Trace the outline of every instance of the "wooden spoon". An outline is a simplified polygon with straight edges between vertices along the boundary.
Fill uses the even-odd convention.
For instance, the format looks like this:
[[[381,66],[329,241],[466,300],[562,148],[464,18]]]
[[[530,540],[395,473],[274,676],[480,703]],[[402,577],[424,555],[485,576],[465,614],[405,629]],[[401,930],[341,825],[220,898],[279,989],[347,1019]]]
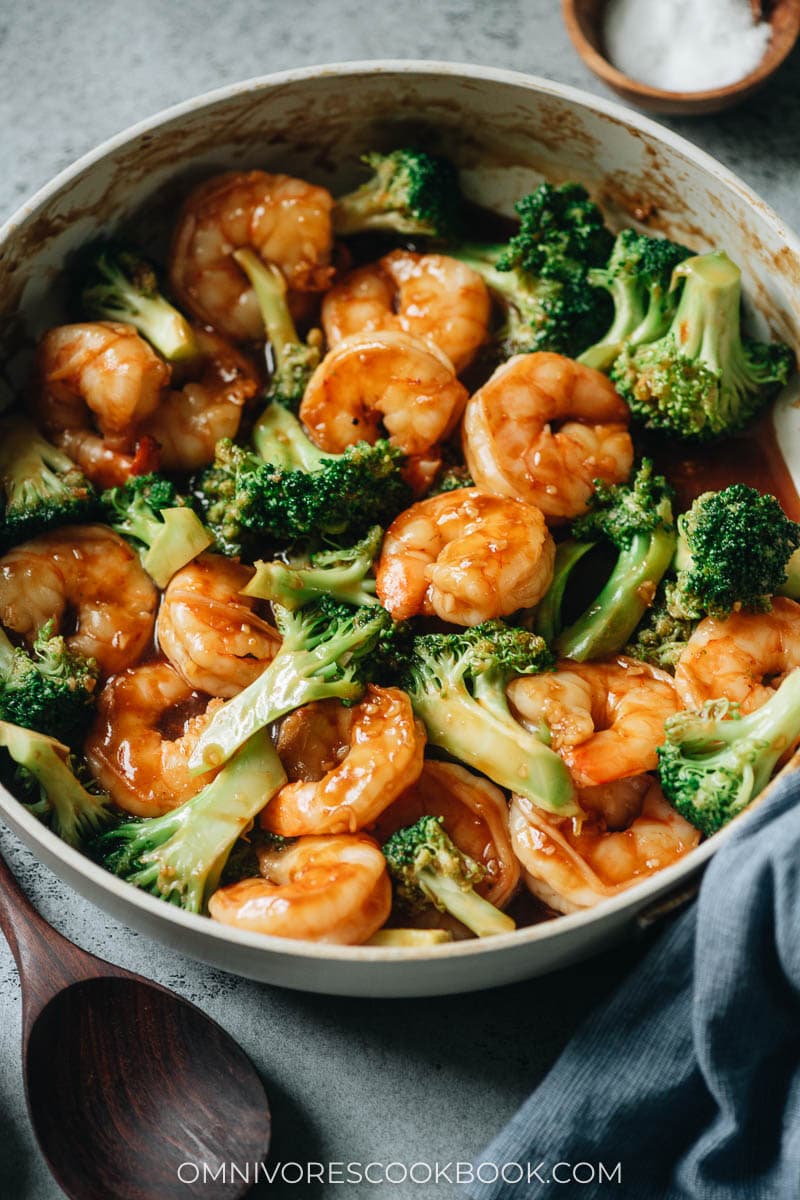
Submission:
[[[231,1200],[245,1195],[255,1181],[242,1176],[265,1158],[270,1141],[270,1114],[264,1088],[249,1058],[223,1029],[193,1005],[164,988],[92,956],[62,937],[35,911],[0,856],[0,924],[16,961],[21,981],[23,1012],[23,1068],[29,1113],[39,1145],[57,1182],[73,1200],[182,1200],[199,1195],[209,1200]],[[224,1163],[227,1169],[210,1182]]]

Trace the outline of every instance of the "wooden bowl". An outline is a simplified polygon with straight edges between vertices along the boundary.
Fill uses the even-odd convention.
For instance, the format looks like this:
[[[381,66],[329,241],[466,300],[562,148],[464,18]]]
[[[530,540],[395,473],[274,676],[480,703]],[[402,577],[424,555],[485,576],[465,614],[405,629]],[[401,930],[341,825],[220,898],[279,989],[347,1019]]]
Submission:
[[[608,0],[562,0],[563,18],[572,42],[586,65],[609,87],[629,103],[650,112],[678,115],[695,115],[717,112],[739,103],[760,88],[780,66],[793,48],[800,33],[800,0],[764,0],[764,18],[772,25],[772,35],[764,56],[758,67],[742,79],[725,87],[695,92],[675,92],[652,87],[628,76],[614,67],[606,56],[603,29]]]

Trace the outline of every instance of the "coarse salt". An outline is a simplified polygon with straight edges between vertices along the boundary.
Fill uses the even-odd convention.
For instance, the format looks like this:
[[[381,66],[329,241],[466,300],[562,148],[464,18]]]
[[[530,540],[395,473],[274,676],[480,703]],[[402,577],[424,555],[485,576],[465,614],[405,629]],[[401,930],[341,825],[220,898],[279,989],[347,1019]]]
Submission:
[[[749,0],[610,0],[604,30],[606,47],[611,63],[630,77],[651,86],[670,91],[698,92],[726,86],[742,79],[757,67],[763,57],[772,33],[768,22],[754,23]]]

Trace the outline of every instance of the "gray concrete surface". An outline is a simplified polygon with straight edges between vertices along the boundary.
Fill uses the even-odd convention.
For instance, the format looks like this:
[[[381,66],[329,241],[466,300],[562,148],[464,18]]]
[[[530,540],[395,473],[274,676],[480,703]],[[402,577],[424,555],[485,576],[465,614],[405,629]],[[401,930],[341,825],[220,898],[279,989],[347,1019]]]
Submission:
[[[413,1002],[334,1000],[295,994],[243,981],[177,956],[112,921],[74,895],[3,830],[0,845],[34,902],[52,923],[81,946],[168,985],[200,1005],[236,1036],[262,1072],[272,1098],[275,1121],[274,1159],[283,1161],[446,1162],[470,1158],[505,1121],[554,1059],[578,1023],[635,962],[640,950],[633,946],[547,979],[470,997]],[[287,5],[268,0],[139,0],[131,5],[59,0],[0,4],[0,213],[4,216],[59,169],[109,135],[173,102],[234,80],[301,64],[381,57],[450,59],[523,69],[596,91],[603,90],[573,53],[562,25],[557,0],[445,0],[380,7],[358,0],[325,0]],[[746,108],[718,117],[672,124],[736,170],[796,226],[800,226],[800,54],[795,54],[772,85]],[[26,1118],[19,1064],[19,988],[10,952],[0,943],[0,1196],[13,1200],[55,1200],[60,1194],[37,1152]],[[456,1190],[443,1182],[439,1187],[345,1185],[272,1187],[268,1194],[309,1199],[343,1193],[359,1200],[385,1193],[401,1200],[424,1193],[449,1198]]]

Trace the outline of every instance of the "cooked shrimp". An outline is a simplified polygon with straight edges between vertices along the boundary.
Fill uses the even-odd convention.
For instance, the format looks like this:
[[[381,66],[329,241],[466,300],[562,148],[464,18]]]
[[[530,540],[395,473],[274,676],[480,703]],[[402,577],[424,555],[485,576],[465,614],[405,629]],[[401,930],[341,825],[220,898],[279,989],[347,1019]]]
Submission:
[[[156,467],[155,443],[143,436],[142,424],[155,413],[170,376],[170,368],[132,327],[110,321],[58,326],[44,335],[38,353],[39,396],[37,402],[37,417],[45,433],[97,484],[107,488],[124,482],[131,475]]]
[[[553,521],[569,520],[584,512],[596,479],[615,484],[628,479],[633,461],[633,447],[628,431],[629,411],[609,380],[600,372],[557,354],[542,352],[516,356],[497,369],[485,385],[470,398],[464,414],[463,447],[466,461],[475,483],[499,494],[517,497],[539,507]]]
[[[233,340],[263,340],[264,326],[254,292],[232,255],[236,249],[251,248],[265,261],[280,268],[290,289],[302,292],[324,290],[329,284],[333,271],[330,262],[332,244],[331,215],[333,200],[325,189],[285,175],[257,171],[229,172],[214,176],[192,191],[183,205],[171,249],[169,274],[172,289],[176,297],[193,315]]]
[[[614,661],[593,663],[562,662],[555,672],[537,676],[518,677],[508,686],[508,696],[516,715],[527,728],[537,731],[547,728],[551,745],[565,761],[579,787],[604,784],[654,769],[657,765],[657,747],[663,743],[665,720],[681,708],[672,680],[667,673],[649,665],[621,656]]]
[[[281,641],[279,633],[259,612],[259,600],[240,594],[255,572],[253,568],[216,554],[202,554],[173,576],[164,592],[157,622],[157,635],[162,651],[189,685],[215,696],[230,698],[242,690],[260,674],[276,655]]]
[[[486,868],[486,875],[475,890],[496,907],[503,908],[515,894],[519,882],[520,867],[511,845],[508,826],[508,806],[504,793],[486,779],[458,765],[430,760],[425,763],[420,777],[379,816],[373,831],[381,845],[397,830],[412,824],[425,815],[441,816],[448,834],[461,851]]]
[[[753,711],[770,699],[785,674],[800,666],[800,604],[787,598],[776,597],[769,613],[734,613],[724,619],[708,617],[699,622],[676,666],[675,686],[685,707],[698,709],[707,701],[722,698],[738,703],[743,714]]]
[[[243,403],[258,390],[258,377],[251,363],[219,337],[201,329],[194,331],[199,353],[174,369],[176,387],[170,387],[173,371],[132,327],[106,321],[53,328],[42,339],[38,362],[41,385],[37,413],[43,429],[101,488],[121,484],[130,476],[160,466],[176,470],[194,470],[213,460],[216,440],[237,434]]]
[[[0,623],[32,642],[42,625],[53,618],[55,631],[63,631],[70,648],[97,661],[103,674],[110,675],[133,664],[152,640],[158,592],[129,544],[110,529],[102,525],[63,526],[14,547],[0,559]]]
[[[415,718],[407,695],[402,690],[369,685],[361,702],[350,710],[333,701],[341,720],[329,745],[330,760],[321,779],[296,779],[284,786],[263,810],[260,819],[262,827],[281,836],[292,837],[309,834],[354,833],[372,823],[389,804],[420,776],[426,739],[425,726]],[[321,716],[322,731],[331,731],[331,702],[323,702],[291,715],[283,725],[278,742],[278,753],[297,762],[309,742],[309,730],[300,728],[303,716],[313,730],[320,708],[328,708]],[[340,758],[345,723],[348,727],[344,755]]]
[[[385,923],[391,908],[391,888],[382,851],[371,838],[363,834],[303,837],[285,848],[262,852],[259,857],[263,878],[248,878],[217,890],[209,900],[209,913],[216,920],[238,928],[279,937],[352,945],[363,943]]]
[[[423,455],[454,430],[467,400],[467,391],[458,379],[448,358],[434,345],[403,332],[386,331],[347,338],[327,354],[310,379],[299,412],[314,441],[326,452],[341,453],[350,445],[362,440],[374,443],[382,434],[409,456]]]
[[[487,289],[481,277],[469,267],[455,259],[439,254],[424,254],[398,249],[386,255],[377,262],[354,270],[326,294],[322,308],[322,322],[328,344],[332,347],[351,335],[384,330],[397,330],[431,340],[451,361],[457,373],[467,367],[487,338],[491,305]]]
[[[207,330],[196,328],[194,334],[198,352],[195,357],[172,367],[172,387],[164,389],[157,410],[143,423],[142,432],[153,438],[158,447],[160,466],[166,470],[193,471],[213,461],[216,444],[221,438],[234,438],[238,432],[243,406],[259,389],[258,375],[252,363],[222,338]]]
[[[553,575],[554,545],[541,512],[532,505],[472,488],[463,488],[420,501],[399,515],[386,532],[376,573],[377,595],[396,620],[404,620],[416,615],[437,616],[446,621],[470,626],[535,605],[545,592]]]
[[[99,696],[96,717],[85,744],[85,754],[97,779],[119,807],[139,817],[159,816],[187,800],[204,786],[212,776],[207,774],[193,778],[188,771],[188,759],[198,737],[222,701],[203,698],[166,662],[154,662],[119,673],[105,685]],[[175,737],[168,737],[164,732],[166,723],[171,719]]]
[[[579,801],[587,814],[579,823],[545,813],[521,796],[514,796],[509,810],[512,845],[525,871],[525,883],[531,892],[557,912],[566,913],[588,908],[627,889],[647,877],[675,863],[696,847],[701,835],[666,802],[657,781],[646,775],[614,783],[613,793],[622,792],[622,797],[611,795],[606,788],[579,792]]]

